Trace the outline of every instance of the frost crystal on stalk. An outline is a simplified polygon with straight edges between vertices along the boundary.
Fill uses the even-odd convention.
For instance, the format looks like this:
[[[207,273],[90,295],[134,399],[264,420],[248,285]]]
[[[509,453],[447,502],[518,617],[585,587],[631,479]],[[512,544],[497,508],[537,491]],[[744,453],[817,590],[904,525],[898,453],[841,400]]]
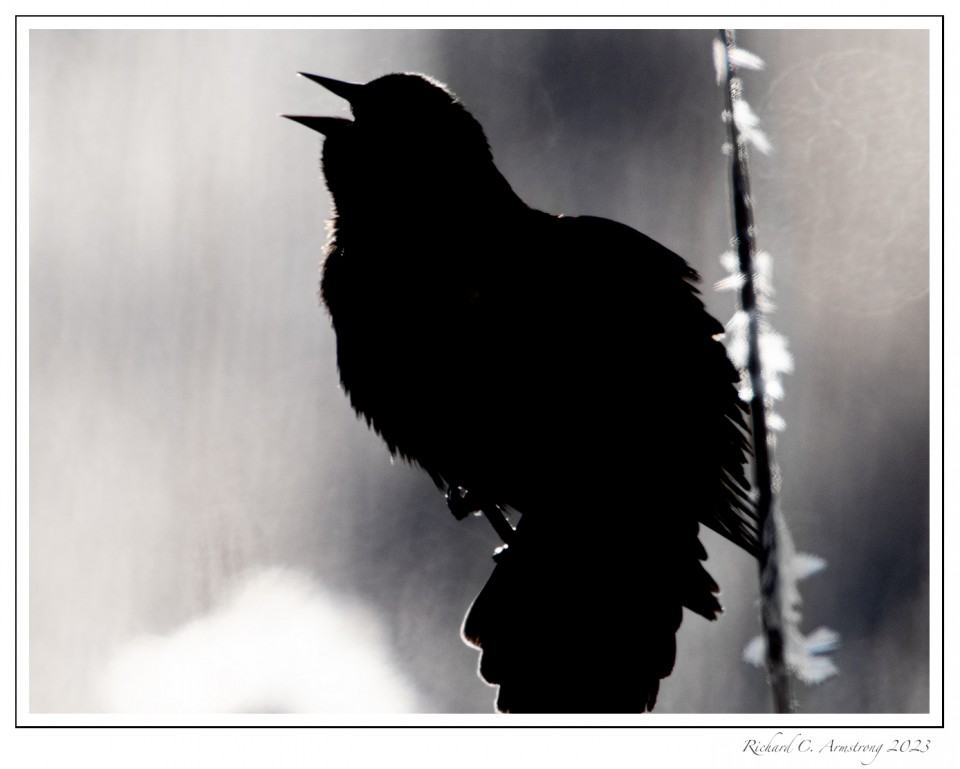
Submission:
[[[806,636],[800,631],[799,626],[802,616],[800,609],[802,601],[798,586],[799,581],[824,569],[826,561],[818,556],[796,551],[793,540],[782,516],[777,509],[774,514],[779,538],[781,573],[779,588],[787,634],[786,639],[786,662],[791,671],[798,679],[807,684],[819,683],[837,674],[838,670],[830,658],[825,655],[839,648],[839,634],[822,626]],[[756,666],[763,666],[766,655],[766,642],[761,634],[749,641],[743,652],[744,660]]]
[[[779,506],[781,472],[774,459],[776,433],[785,429],[785,422],[773,407],[783,396],[782,376],[794,371],[786,337],[773,328],[766,316],[775,310],[771,255],[755,247],[754,200],[750,197],[746,150],[750,145],[766,155],[772,148],[758,117],[743,98],[743,86],[736,69],[763,69],[762,59],[736,46],[733,30],[723,30],[714,43],[713,54],[718,83],[725,88],[726,105],[721,116],[731,135],[722,150],[732,158],[736,234],[732,248],[719,257],[728,275],[716,284],[716,290],[738,290],[738,307],[722,335],[729,357],[741,374],[739,397],[751,404],[753,414],[757,509],[763,532],[760,559],[761,582],[761,615],[764,634],[753,639],[744,650],[744,659],[753,664],[767,666],[778,711],[787,713],[793,709],[788,672],[805,683],[819,683],[838,671],[826,654],[838,647],[839,635],[823,627],[806,636],[800,630],[801,619],[799,581],[824,568],[826,561],[816,556],[797,552]]]

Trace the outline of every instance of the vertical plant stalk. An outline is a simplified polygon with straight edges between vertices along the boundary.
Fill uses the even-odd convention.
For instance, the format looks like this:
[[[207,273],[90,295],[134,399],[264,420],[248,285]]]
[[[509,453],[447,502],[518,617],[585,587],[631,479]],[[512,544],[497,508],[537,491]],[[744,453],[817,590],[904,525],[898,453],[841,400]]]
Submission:
[[[766,417],[766,394],[760,350],[761,311],[754,282],[756,249],[752,202],[750,195],[747,147],[734,118],[736,106],[742,97],[742,86],[731,53],[736,47],[734,30],[721,30],[720,35],[726,51],[726,81],[724,90],[730,135],[735,236],[740,272],[743,277],[741,292],[742,309],[748,317],[747,335],[748,347],[747,367],[752,393],[750,402],[754,453],[754,479],[757,497],[756,504],[761,534],[761,549],[759,566],[761,601],[761,622],[767,650],[766,662],[776,713],[794,712],[794,702],[791,695],[790,674],[786,663],[783,609],[781,600],[778,543],[774,511],[773,458]]]

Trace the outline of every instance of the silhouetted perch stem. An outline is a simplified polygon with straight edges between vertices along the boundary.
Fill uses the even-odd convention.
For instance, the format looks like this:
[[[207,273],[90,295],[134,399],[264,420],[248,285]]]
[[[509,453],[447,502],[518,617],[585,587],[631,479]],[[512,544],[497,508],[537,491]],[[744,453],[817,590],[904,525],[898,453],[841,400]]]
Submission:
[[[783,615],[779,589],[778,548],[774,510],[774,495],[771,469],[773,460],[766,421],[766,395],[759,344],[761,315],[754,283],[755,230],[750,193],[747,148],[734,119],[734,106],[741,97],[742,85],[729,52],[736,47],[734,30],[721,30],[720,35],[726,51],[725,96],[731,146],[733,203],[739,268],[742,275],[741,305],[748,318],[748,373],[752,390],[751,409],[757,513],[761,532],[761,549],[759,566],[761,598],[761,622],[767,649],[767,667],[776,713],[794,712],[789,673],[786,663]]]

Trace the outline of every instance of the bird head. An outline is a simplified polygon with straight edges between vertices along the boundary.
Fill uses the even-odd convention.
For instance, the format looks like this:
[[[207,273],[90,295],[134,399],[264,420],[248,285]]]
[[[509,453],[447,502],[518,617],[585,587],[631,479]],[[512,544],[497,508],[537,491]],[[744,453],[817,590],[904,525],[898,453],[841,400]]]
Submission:
[[[307,73],[298,73],[348,101],[353,118],[292,115],[282,115],[324,135],[323,166],[324,175],[339,213],[354,200],[369,206],[378,200],[400,196],[440,204],[439,196],[456,196],[458,180],[476,178],[473,173],[488,168],[495,170],[489,148],[481,126],[444,85],[424,75],[408,73],[388,74],[365,84],[346,82]]]

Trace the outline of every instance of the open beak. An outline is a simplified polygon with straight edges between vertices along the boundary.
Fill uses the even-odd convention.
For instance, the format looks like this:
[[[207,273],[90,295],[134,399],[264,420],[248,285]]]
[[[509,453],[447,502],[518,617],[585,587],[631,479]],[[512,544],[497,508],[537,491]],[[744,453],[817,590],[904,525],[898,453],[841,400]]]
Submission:
[[[297,74],[322,86],[333,93],[345,99],[352,104],[360,98],[365,86],[363,84],[341,81],[321,76],[301,72]]]
[[[346,118],[331,117],[288,115],[284,114],[279,116],[285,118],[303,125],[326,136],[330,136],[333,133],[353,123]]]
[[[362,84],[346,82],[307,73],[300,72],[299,75],[317,83],[333,93],[347,100],[352,105],[359,99],[365,86]],[[295,115],[285,115],[280,116],[303,125],[326,136],[344,128],[353,122],[345,118]]]

